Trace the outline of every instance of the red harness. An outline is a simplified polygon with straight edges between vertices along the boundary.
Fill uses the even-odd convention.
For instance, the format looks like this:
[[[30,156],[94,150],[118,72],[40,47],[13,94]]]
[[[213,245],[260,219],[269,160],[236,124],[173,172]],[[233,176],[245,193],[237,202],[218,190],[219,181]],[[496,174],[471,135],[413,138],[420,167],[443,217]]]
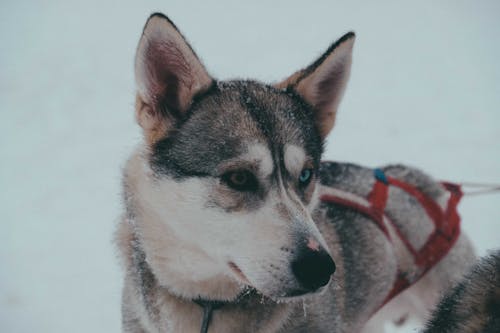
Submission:
[[[447,254],[458,238],[460,233],[460,217],[457,211],[457,206],[463,194],[460,185],[444,182],[440,183],[451,193],[445,211],[433,200],[412,185],[391,177],[386,177],[382,170],[375,168],[374,173],[376,180],[374,186],[367,199],[370,203],[368,207],[345,198],[330,194],[321,195],[321,201],[337,204],[351,208],[363,214],[373,220],[390,242],[392,240],[384,220],[389,222],[394,228],[396,234],[414,258],[419,274],[410,280],[399,270],[394,284],[381,306],[381,307],[418,280]],[[434,230],[429,236],[425,244],[420,249],[416,250],[397,227],[384,213],[388,196],[389,185],[397,187],[416,198],[434,224]]]

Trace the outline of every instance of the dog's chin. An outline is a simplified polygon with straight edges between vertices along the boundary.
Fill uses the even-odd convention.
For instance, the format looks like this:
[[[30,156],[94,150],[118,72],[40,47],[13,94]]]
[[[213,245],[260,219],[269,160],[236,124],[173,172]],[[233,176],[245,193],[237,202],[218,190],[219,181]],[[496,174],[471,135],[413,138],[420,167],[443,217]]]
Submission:
[[[253,284],[244,283],[241,281],[237,281],[240,285],[242,290],[241,294],[245,294],[253,290],[264,297],[277,303],[289,303],[302,301],[310,299],[325,293],[327,289],[327,286],[322,287],[314,291],[307,290],[302,288],[289,290],[283,292],[277,293],[272,293],[263,290],[252,285]]]
[[[266,295],[277,303],[287,303],[298,302],[314,298],[321,295],[325,293],[328,288],[328,285],[320,288],[314,291],[307,290],[302,288],[290,290],[285,293],[278,296],[274,295]]]

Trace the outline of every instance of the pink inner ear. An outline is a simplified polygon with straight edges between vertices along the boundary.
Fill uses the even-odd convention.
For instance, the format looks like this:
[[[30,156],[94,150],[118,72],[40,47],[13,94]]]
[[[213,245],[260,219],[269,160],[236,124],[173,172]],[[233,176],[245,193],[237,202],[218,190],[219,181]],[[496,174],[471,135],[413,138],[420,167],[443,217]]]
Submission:
[[[147,70],[146,78],[147,82],[147,88],[154,109],[167,107],[170,112],[180,112],[183,105],[180,99],[182,86],[186,87],[186,81],[189,77],[190,70],[189,66],[185,61],[180,50],[172,43],[167,42],[159,43],[153,43],[149,42],[145,54],[145,62]]]
[[[316,84],[315,105],[318,108],[323,108],[328,107],[331,105],[336,105],[344,88],[345,81],[347,73],[346,74],[346,69],[343,63],[334,63],[325,73],[319,74],[321,75]]]

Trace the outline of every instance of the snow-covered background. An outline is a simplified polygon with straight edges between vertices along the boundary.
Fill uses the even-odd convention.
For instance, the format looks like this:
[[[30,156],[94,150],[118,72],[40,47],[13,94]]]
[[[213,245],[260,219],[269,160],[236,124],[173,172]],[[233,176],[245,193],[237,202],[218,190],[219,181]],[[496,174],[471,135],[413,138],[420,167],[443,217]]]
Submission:
[[[492,182],[500,181],[500,1],[420,1],[416,2],[348,1],[250,1],[238,3],[234,1],[201,2],[183,1],[0,1],[0,332],[118,332],[120,328],[120,304],[121,272],[111,240],[117,216],[120,212],[120,169],[129,152],[141,137],[133,117],[134,86],[132,66],[136,44],[147,16],[154,11],[162,11],[173,19],[190,41],[213,75],[218,78],[247,77],[270,81],[279,80],[314,59],[334,40],[351,29],[357,33],[352,77],[342,105],[336,128],[330,138],[326,158],[352,161],[372,166],[393,162],[404,162],[420,167],[441,179]],[[466,230],[472,237],[480,254],[500,245],[500,195],[465,198],[460,208]]]

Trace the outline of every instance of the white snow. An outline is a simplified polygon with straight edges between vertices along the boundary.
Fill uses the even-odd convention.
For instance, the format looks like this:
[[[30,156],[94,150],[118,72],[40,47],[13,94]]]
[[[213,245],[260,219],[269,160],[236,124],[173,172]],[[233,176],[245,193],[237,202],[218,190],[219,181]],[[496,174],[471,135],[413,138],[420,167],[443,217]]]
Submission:
[[[170,16],[188,38],[211,72],[218,78],[247,77],[270,81],[278,80],[310,62],[344,33],[352,29],[357,33],[352,77],[326,155],[327,159],[346,160],[373,166],[394,162],[408,163],[422,168],[439,178],[458,181],[500,182],[500,1],[349,2],[345,1],[257,1],[238,3],[229,0],[213,2],[173,1],[142,2],[122,1],[11,1],[0,2],[0,217],[0,332],[118,332],[120,328],[120,292],[122,276],[111,239],[116,219],[120,212],[120,170],[128,153],[141,137],[133,117],[134,88],[133,77],[133,57],[143,24],[152,11],[161,11]],[[460,208],[464,228],[472,237],[480,254],[500,245],[500,198],[499,194],[465,198]]]

